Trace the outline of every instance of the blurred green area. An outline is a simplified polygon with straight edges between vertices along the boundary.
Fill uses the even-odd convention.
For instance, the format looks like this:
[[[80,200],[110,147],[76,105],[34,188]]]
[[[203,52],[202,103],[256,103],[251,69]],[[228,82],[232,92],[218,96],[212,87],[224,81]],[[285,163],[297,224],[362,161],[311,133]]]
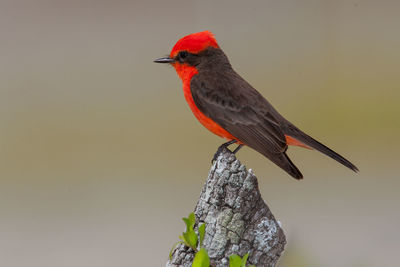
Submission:
[[[165,264],[169,249],[182,229],[180,218],[192,211],[210,166],[211,157],[222,140],[206,131],[194,118],[184,100],[179,79],[172,68],[153,64],[152,60],[169,52],[175,42],[184,35],[207,29],[213,32],[236,70],[266,97],[286,117],[308,133],[353,161],[362,171],[356,175],[317,152],[291,148],[289,154],[305,176],[304,182],[295,181],[265,158],[247,148],[238,153],[239,159],[256,172],[264,198],[285,230],[289,244],[281,266],[395,266],[400,237],[398,154],[400,130],[400,74],[399,2],[395,1],[217,1],[192,2],[188,1],[16,1],[2,0],[0,6],[1,49],[0,80],[0,266],[132,266],[133,262],[142,266],[159,266]]]

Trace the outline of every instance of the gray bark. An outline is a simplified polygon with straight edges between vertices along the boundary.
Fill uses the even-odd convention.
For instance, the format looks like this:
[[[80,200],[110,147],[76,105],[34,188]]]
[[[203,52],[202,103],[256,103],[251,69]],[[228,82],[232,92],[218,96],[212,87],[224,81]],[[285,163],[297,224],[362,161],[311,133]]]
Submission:
[[[200,223],[206,223],[206,232],[203,247],[207,249],[211,262],[211,266],[221,267],[229,266],[229,255],[236,254],[242,256],[249,252],[248,264],[253,264],[257,266],[275,266],[286,244],[286,239],[282,229],[261,197],[256,176],[236,159],[234,155],[225,149],[213,164],[195,209],[196,221],[195,231]],[[181,243],[174,250],[171,258],[165,266],[170,267],[182,266],[187,267],[191,266],[195,252]]]

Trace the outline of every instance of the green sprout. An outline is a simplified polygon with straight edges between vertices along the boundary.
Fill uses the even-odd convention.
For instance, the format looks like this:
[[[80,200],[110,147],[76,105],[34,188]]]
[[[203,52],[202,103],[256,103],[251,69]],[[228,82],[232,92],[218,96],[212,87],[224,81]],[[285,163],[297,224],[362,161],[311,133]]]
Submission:
[[[192,264],[192,267],[209,267],[210,265],[210,260],[206,249],[205,248],[201,248],[196,254],[194,258],[194,260]]]
[[[248,253],[244,255],[243,258],[236,254],[231,255],[229,258],[229,267],[246,267],[247,260],[249,256],[249,253]],[[254,267],[256,266],[252,265],[248,267]]]
[[[182,243],[191,248],[196,252],[192,265],[192,267],[210,267],[210,259],[207,250],[203,247],[203,243],[205,236],[205,224],[200,224],[198,228],[198,233],[197,235],[194,229],[195,223],[195,216],[193,212],[186,218],[182,218],[186,226],[186,231],[182,233],[182,235],[178,237],[182,240],[174,244],[170,252],[169,256],[170,260],[172,258],[172,254],[177,245]],[[246,267],[247,261],[249,254],[247,253],[242,258],[238,255],[234,254],[229,257],[229,267]],[[252,265],[248,267],[255,267],[255,265]],[[197,249],[199,246],[199,250]]]
[[[197,250],[198,244],[201,249],[204,240],[205,234],[205,224],[200,224],[198,228],[198,236],[194,230],[195,222],[195,216],[193,212],[192,211],[187,218],[182,218],[186,226],[186,231],[182,233],[182,235],[178,237],[182,240],[174,244],[169,254],[169,258],[171,259],[172,258],[172,254],[177,245],[182,243],[191,248],[197,253],[201,252]],[[208,256],[207,252],[205,249],[202,253],[204,255],[204,251],[208,258]],[[203,259],[203,256],[201,256],[201,259]],[[204,265],[200,265],[198,266],[202,266]]]

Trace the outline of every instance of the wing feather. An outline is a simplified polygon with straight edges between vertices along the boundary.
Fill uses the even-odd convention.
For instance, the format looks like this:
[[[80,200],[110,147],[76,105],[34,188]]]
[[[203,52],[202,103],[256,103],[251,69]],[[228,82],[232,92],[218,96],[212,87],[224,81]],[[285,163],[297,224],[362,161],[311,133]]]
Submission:
[[[204,71],[193,76],[190,86],[193,99],[195,104],[205,115],[213,120],[243,143],[261,153],[283,169],[296,179],[302,179],[302,174],[290,160],[286,154],[287,146],[286,139],[279,121],[283,121],[281,116],[264,97],[231,69],[220,72]]]
[[[279,123],[274,114],[276,112],[270,104],[252,87],[238,75],[234,71],[218,75],[212,72],[198,74],[193,77],[191,83],[191,91],[193,99],[197,107],[208,117],[212,119],[242,142],[263,154],[270,154],[281,153],[287,150],[286,140]]]

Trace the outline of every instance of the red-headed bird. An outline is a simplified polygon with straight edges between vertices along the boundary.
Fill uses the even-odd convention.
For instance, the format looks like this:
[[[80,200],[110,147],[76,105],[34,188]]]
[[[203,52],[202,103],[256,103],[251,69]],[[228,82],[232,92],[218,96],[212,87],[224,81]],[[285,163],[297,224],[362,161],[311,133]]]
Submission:
[[[358,171],[357,167],[340,155],[303,132],[279,114],[271,104],[255,89],[234,71],[226,55],[220,48],[212,33],[207,31],[186,35],[176,43],[169,56],[157,59],[155,63],[168,63],[172,65],[183,82],[184,96],[196,118],[211,132],[230,141],[221,145],[217,152],[231,144],[236,143],[240,145],[232,152],[236,153],[243,145],[247,145],[262,154],[295,178],[300,180],[303,176],[286,154],[289,145],[316,149],[354,171]]]

